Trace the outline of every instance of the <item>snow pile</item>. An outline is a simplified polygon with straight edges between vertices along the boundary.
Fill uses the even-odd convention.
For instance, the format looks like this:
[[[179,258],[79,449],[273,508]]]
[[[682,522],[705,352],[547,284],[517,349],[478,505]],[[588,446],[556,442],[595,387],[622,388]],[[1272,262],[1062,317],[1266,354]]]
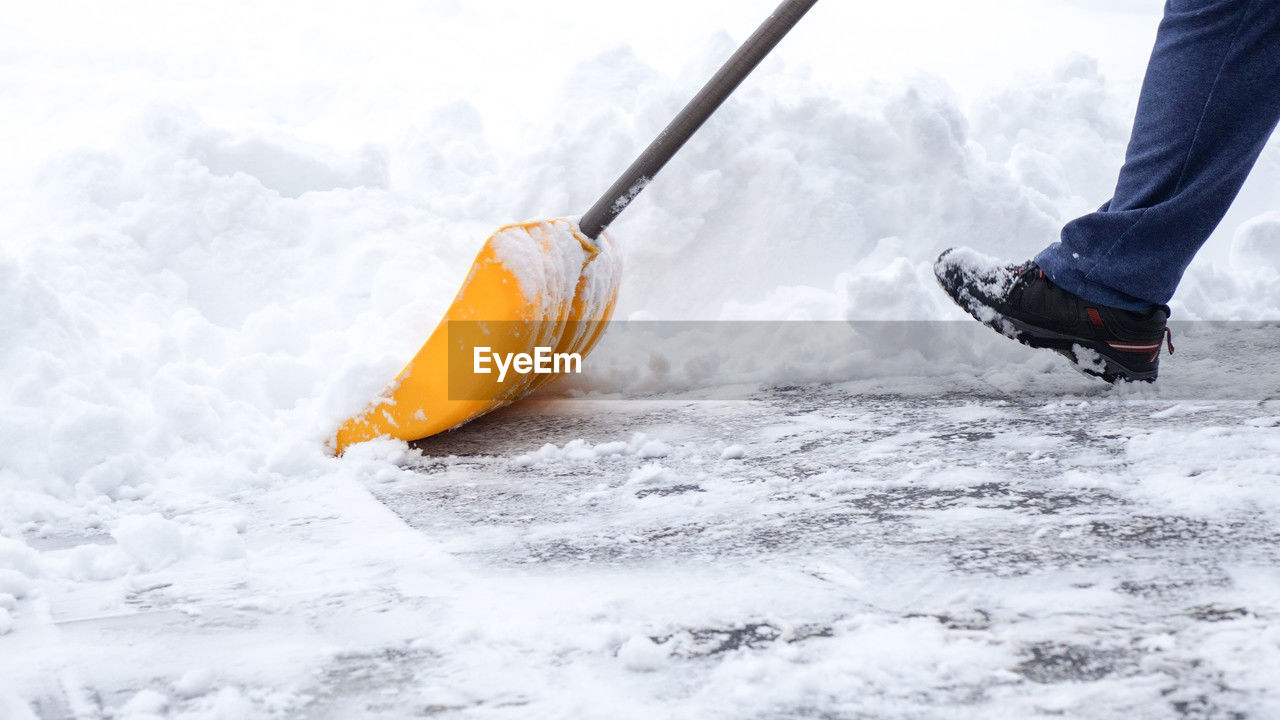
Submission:
[[[922,77],[902,86],[871,86],[854,97],[837,97],[790,74],[772,74],[745,88],[648,189],[615,226],[630,270],[624,282],[620,313],[643,310],[655,317],[677,319],[870,317],[869,300],[888,300],[874,309],[876,318],[937,318],[944,311],[924,273],[913,272],[945,246],[979,238],[994,252],[1025,252],[1053,241],[1060,218],[1054,204],[1018,182],[1009,169],[986,158],[957,99],[941,81]],[[600,121],[591,114],[571,118],[565,140],[532,157],[531,165],[542,170],[525,181],[549,199],[529,203],[528,211],[535,214],[557,203],[585,203],[602,186],[603,172],[556,176],[556,168],[567,166]],[[670,90],[656,100],[646,95],[623,97],[624,107],[640,117],[658,115],[652,107],[678,108],[684,97]],[[612,151],[615,168],[648,140],[638,131],[625,146]],[[595,76],[578,78],[579,85],[594,87]],[[911,265],[893,265],[904,256]],[[593,72],[616,72],[614,65]]]
[[[1230,243],[1227,263],[1217,264],[1194,263],[1179,291],[1174,307],[1186,307],[1186,315],[1196,319],[1227,320],[1275,320],[1280,314],[1280,212],[1271,212],[1255,217],[1239,226]]]
[[[331,190],[288,198],[243,170],[212,170],[199,159],[210,131],[190,115],[153,110],[117,152],[66,156],[50,163],[36,188],[39,200],[28,221],[29,230],[6,245],[0,264],[6,304],[17,312],[6,315],[0,362],[11,379],[4,390],[3,456],[6,532],[49,532],[56,527],[94,527],[114,517],[110,503],[150,496],[167,482],[179,504],[205,491],[218,496],[281,476],[321,470],[316,457],[295,443],[329,433],[336,409],[364,402],[398,360],[359,342],[360,333],[398,318],[405,335],[421,333],[429,321],[417,320],[408,275],[431,278],[437,258],[397,246],[400,238],[372,241],[393,216],[408,233],[432,222],[404,207],[389,216],[386,198],[369,189]],[[381,378],[334,392],[340,370]],[[345,357],[346,369],[329,361]]]
[[[239,507],[277,497],[335,496],[403,476],[404,445],[375,442],[336,461],[323,448],[337,424],[377,395],[434,328],[486,237],[511,220],[565,216],[588,207],[735,44],[726,34],[710,39],[701,58],[676,74],[623,47],[591,57],[573,42],[539,44],[536,53],[573,68],[559,94],[529,86],[523,101],[552,97],[544,114],[482,90],[501,73],[474,59],[473,35],[424,44],[418,36],[332,35],[336,22],[280,50],[278,31],[310,13],[273,10],[270,21],[247,23],[244,56],[228,57],[217,36],[184,55],[181,32],[135,53],[130,45],[151,27],[125,12],[101,18],[116,34],[81,27],[69,45],[49,54],[15,25],[0,29],[16,60],[41,72],[6,76],[0,105],[33,134],[0,181],[0,525],[0,634],[13,643],[54,616],[49,603],[80,586],[101,588],[103,600],[65,615],[117,610],[183,573],[239,588],[248,577],[277,592],[319,557],[357,567],[368,547],[321,535],[304,559],[254,551],[282,541],[275,515],[239,515]],[[1132,96],[1111,86],[1092,60],[1073,57],[1057,69],[969,98],[929,74],[835,86],[781,61],[767,63],[618,222],[589,282],[598,300],[626,262],[618,313],[640,329],[617,329],[618,356],[604,348],[592,374],[561,386],[567,392],[659,392],[738,384],[836,381],[953,373],[1003,387],[1024,387],[1061,363],[923,325],[849,326],[844,320],[949,320],[963,317],[934,286],[930,266],[940,249],[959,243],[1018,260],[1051,242],[1063,221],[1105,200],[1123,149]],[[1187,317],[1271,318],[1280,311],[1276,215],[1224,225],[1231,256],[1197,263],[1174,310]],[[626,442],[549,446],[519,459],[525,468],[663,458],[676,451],[660,440],[638,437]],[[738,334],[731,324],[665,338],[640,320],[834,321],[844,335],[762,325]],[[420,24],[502,26],[501,10],[447,4]],[[172,696],[145,689],[112,705],[122,716],[165,713]],[[384,39],[409,55],[388,77],[358,66]],[[661,662],[661,652],[640,639],[618,647],[623,666],[643,671]],[[1272,145],[1250,187],[1273,192],[1280,182],[1279,149]],[[464,65],[431,95],[414,91],[422,68]],[[239,712],[249,700],[226,687],[200,700],[207,711]],[[582,256],[567,252],[543,279],[561,281]],[[347,530],[362,537],[389,518],[370,512]],[[210,689],[207,676],[179,682],[172,698]],[[22,717],[26,705],[3,688],[0,711]],[[743,678],[771,668],[742,665],[722,671]],[[265,47],[291,62],[264,62],[250,48]],[[894,630],[856,626],[870,642]],[[427,591],[407,581],[393,591],[417,597]],[[717,449],[727,461],[747,454],[734,446]],[[68,80],[62,62],[84,74]],[[946,667],[965,673],[958,655]]]

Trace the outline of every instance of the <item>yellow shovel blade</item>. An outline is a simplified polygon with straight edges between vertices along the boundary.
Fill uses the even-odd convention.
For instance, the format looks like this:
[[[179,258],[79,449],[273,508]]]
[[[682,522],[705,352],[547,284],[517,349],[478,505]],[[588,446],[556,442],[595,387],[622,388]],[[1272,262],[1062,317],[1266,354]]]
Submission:
[[[334,440],[338,455],[352,444],[383,436],[412,442],[448,430],[512,402],[558,377],[571,366],[553,360],[573,353],[584,358],[596,344],[613,312],[622,269],[607,233],[593,242],[581,234],[572,220],[560,219],[512,225],[501,229],[486,241],[450,309],[422,348],[382,395],[360,414],[343,423]],[[541,354],[556,372],[520,374],[513,367],[501,380],[492,358]]]

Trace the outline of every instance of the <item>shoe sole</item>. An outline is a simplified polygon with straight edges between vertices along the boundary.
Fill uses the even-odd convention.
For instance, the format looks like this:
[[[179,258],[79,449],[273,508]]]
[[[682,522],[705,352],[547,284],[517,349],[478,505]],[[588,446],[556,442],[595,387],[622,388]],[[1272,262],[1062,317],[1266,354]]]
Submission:
[[[1065,335],[996,313],[1001,318],[1015,328],[1019,336],[1013,338],[1026,346],[1036,348],[1051,349],[1065,356],[1083,373],[1100,378],[1109,383],[1120,381],[1133,382],[1155,382],[1159,369],[1145,372],[1135,371],[1117,362],[1107,355],[1100,347],[1103,343],[1091,342]],[[1085,358],[1080,350],[1086,350],[1092,353],[1095,357]],[[1102,369],[1097,369],[1101,361]]]

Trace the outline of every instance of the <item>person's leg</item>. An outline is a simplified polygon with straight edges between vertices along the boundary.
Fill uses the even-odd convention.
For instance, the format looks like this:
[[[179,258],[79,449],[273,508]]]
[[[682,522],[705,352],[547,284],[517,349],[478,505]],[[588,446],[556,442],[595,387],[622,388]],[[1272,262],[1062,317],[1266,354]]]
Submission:
[[[1280,119],[1280,0],[1168,0],[1146,76],[1129,147],[1113,199],[1096,212],[1072,221],[1063,229],[1061,238],[1034,259],[1054,283],[1086,300],[1126,310],[1142,311],[1168,302],[1194,255],[1221,221]]]

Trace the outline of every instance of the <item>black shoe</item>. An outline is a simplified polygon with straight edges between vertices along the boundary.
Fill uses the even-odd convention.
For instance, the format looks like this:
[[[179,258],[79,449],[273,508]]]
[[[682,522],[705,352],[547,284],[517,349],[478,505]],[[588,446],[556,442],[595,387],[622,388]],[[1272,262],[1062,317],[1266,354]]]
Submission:
[[[1011,338],[1031,347],[1052,349],[1068,357],[1084,372],[1110,382],[1120,381],[1156,381],[1162,346],[1167,342],[1171,354],[1173,348],[1167,324],[1169,309],[1163,305],[1144,312],[1127,311],[1089,302],[1056,286],[1034,262],[1001,266],[965,248],[951,248],[938,257],[933,270],[939,283],[955,302],[984,324]]]

